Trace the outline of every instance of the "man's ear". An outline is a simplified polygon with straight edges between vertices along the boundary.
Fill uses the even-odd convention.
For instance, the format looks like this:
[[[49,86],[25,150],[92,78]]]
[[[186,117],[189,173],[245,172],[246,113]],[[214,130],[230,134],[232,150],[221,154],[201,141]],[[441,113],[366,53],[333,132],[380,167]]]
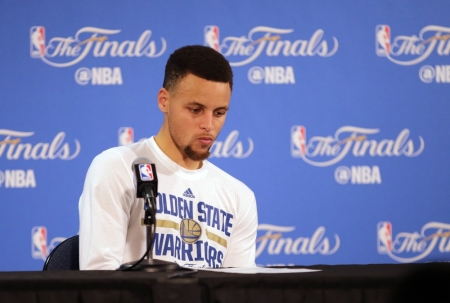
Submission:
[[[158,106],[163,113],[167,113],[169,108],[170,93],[164,88],[161,88],[158,93]]]

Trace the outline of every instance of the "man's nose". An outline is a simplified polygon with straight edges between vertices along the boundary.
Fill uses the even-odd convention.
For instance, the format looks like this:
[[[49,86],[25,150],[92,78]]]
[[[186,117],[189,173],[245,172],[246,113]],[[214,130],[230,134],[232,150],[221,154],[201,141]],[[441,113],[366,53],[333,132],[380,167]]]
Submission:
[[[208,132],[212,130],[213,126],[213,114],[211,113],[205,113],[202,118],[202,119],[200,127],[206,131]]]

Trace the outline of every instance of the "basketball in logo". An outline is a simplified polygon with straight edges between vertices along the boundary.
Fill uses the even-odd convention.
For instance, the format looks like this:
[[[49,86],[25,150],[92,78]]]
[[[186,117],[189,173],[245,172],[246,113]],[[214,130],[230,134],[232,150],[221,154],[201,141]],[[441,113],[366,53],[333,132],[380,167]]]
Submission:
[[[180,235],[182,239],[185,243],[191,244],[197,242],[198,240],[201,236],[201,231],[202,233],[201,226],[197,222],[191,219],[183,219],[180,224]]]

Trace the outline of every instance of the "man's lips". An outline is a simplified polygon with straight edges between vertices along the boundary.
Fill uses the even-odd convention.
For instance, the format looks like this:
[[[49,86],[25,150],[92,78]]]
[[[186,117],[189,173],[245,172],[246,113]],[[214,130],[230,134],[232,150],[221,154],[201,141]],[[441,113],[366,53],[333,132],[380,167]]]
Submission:
[[[205,145],[208,145],[212,143],[213,141],[213,139],[209,137],[201,137],[197,139],[199,142]]]

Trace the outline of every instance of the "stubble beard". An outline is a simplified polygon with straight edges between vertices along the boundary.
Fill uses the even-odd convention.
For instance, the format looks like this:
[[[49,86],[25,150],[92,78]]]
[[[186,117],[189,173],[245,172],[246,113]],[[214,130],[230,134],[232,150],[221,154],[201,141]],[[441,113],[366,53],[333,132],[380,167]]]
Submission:
[[[192,149],[191,145],[189,145],[183,148],[183,150],[185,155],[190,159],[194,161],[202,161],[206,159],[210,156],[210,147],[206,152],[202,153],[197,152]]]
[[[212,147],[209,147],[207,151],[203,152],[198,152],[193,149],[192,142],[185,146],[180,146],[182,145],[178,142],[181,142],[181,137],[177,132],[172,126],[169,119],[169,132],[172,139],[178,150],[188,158],[191,160],[196,161],[202,161],[206,159],[210,156],[210,148]]]

